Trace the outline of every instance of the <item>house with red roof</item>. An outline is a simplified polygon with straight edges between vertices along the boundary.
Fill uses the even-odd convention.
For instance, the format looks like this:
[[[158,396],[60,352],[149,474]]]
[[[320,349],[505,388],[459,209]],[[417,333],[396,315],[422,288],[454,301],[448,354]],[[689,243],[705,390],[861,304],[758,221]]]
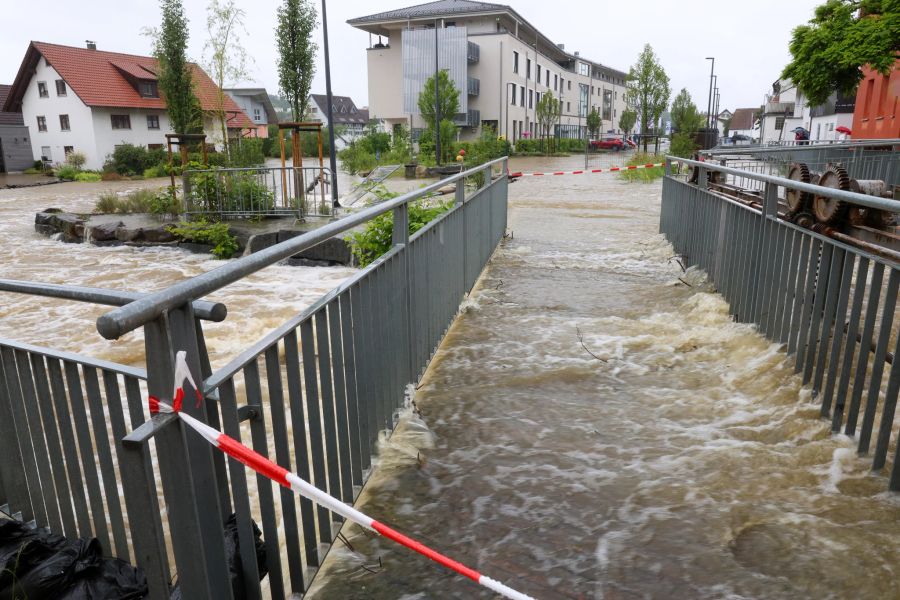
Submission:
[[[158,62],[155,58],[97,50],[93,42],[82,48],[38,42],[31,42],[7,97],[0,110],[20,113],[30,130],[33,158],[62,163],[69,152],[76,151],[86,155],[86,168],[99,169],[118,144],[133,144],[151,149],[165,147],[165,133],[173,133],[167,113],[165,99],[157,85]],[[211,144],[222,137],[210,113],[216,110],[218,87],[198,65],[191,63],[196,94],[204,112],[204,129]],[[224,105],[230,137],[240,136],[254,127],[253,122],[226,93]]]

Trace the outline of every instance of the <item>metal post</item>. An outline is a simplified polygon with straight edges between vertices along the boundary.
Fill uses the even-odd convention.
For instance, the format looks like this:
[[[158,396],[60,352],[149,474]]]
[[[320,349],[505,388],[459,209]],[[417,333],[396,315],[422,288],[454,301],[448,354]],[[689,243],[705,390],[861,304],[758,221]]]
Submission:
[[[326,0],[322,0],[322,21],[324,52],[327,106],[327,113],[329,132],[329,142],[330,154],[329,161],[332,174],[337,172],[332,105],[333,100],[330,73],[329,47],[326,8]],[[333,176],[331,184],[331,192],[333,209],[338,207],[338,189],[337,178]],[[321,159],[321,136],[320,138],[320,161]]]
[[[440,119],[441,119],[439,103],[439,55],[438,32],[438,22],[436,19],[434,24],[435,34],[435,73],[434,77],[435,93],[435,141],[436,163],[439,167],[441,163],[440,132]]]
[[[712,109],[712,91],[713,87],[714,67],[714,57],[706,57],[707,60],[712,60],[711,65],[710,84],[708,100],[707,119],[707,128],[709,128],[709,119],[710,113]]]

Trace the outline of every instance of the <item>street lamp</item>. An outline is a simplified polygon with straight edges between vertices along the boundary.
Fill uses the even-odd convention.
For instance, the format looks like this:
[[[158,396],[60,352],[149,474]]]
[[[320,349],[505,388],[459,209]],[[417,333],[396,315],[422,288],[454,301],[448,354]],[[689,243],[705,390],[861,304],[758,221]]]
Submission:
[[[713,88],[714,66],[715,57],[706,57],[706,60],[711,60],[710,86],[709,91],[708,101],[707,118],[707,130],[710,126],[710,114],[712,110],[712,94]]]
[[[326,1],[322,0],[322,18],[326,88],[327,115],[329,126],[329,162],[332,175],[331,189],[332,195],[332,204],[333,208],[339,207],[335,141],[334,138],[334,124],[332,110],[333,99],[330,72],[329,50],[326,5]]]

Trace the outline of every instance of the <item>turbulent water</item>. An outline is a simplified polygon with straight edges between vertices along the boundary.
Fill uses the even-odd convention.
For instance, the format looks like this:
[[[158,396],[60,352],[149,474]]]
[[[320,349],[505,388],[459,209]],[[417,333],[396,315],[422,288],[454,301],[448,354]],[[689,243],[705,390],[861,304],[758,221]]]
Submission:
[[[359,504],[365,512],[536,598],[900,598],[900,500],[886,491],[886,478],[869,473],[869,461],[856,456],[853,439],[831,435],[782,350],[747,326],[731,322],[724,301],[704,284],[702,273],[683,273],[671,258],[672,248],[657,234],[660,184],[628,184],[611,175],[526,178],[510,187],[510,239],[504,242],[444,343],[415,397],[422,416],[409,419],[386,447],[381,463]],[[315,598],[490,598],[481,588],[386,541],[368,537],[355,527],[344,527],[352,547],[335,547],[314,590]],[[575,161],[514,161],[514,171],[579,168]]]
[[[886,492],[886,478],[869,473],[869,461],[856,457],[854,440],[830,434],[783,352],[747,326],[732,323],[723,300],[695,272],[681,273],[668,244],[657,234],[660,184],[626,184],[611,174],[522,179],[510,187],[510,238],[505,240],[445,340],[414,397],[420,414],[409,413],[390,440],[382,444],[378,465],[358,504],[366,513],[536,598],[900,598],[900,500]],[[51,206],[89,212],[98,191],[153,183],[66,184],[0,192],[0,277],[150,291],[220,265],[217,261],[173,249],[102,248],[64,244],[33,234],[33,212]],[[490,598],[481,588],[395,545],[346,526],[350,546],[337,542],[310,595],[320,599]],[[347,276],[351,269],[275,266],[213,295],[230,307],[227,322],[206,327],[214,364],[221,364]],[[110,343],[96,333],[93,320],[107,308],[0,293],[0,336],[140,365],[144,349],[138,333]],[[577,159],[514,160],[512,170],[558,170],[582,166]]]

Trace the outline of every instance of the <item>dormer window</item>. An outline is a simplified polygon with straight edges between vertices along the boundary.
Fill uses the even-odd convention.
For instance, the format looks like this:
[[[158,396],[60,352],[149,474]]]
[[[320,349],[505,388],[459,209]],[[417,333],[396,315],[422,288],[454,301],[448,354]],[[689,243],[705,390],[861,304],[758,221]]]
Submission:
[[[138,83],[138,91],[142,97],[155,98],[159,97],[157,82],[155,81],[143,80]]]

